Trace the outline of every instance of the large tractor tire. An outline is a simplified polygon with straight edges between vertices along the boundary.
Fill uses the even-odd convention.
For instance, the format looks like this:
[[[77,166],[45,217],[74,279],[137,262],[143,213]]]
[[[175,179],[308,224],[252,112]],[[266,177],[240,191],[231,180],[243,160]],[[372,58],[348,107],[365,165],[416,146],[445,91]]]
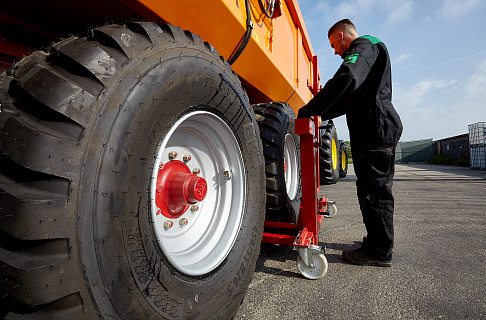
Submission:
[[[302,192],[300,171],[300,137],[295,134],[295,113],[287,103],[275,102],[253,105],[264,149],[266,184],[266,220],[270,221],[291,222],[296,222],[298,217],[301,202]]]
[[[54,45],[46,52],[34,52],[0,77],[0,147],[1,151],[0,194],[1,318],[51,319],[229,319],[234,316],[247,290],[258,257],[265,211],[265,180],[262,147],[254,114],[239,80],[215,49],[196,35],[173,26],[148,23],[131,23],[126,26],[111,25],[93,29],[88,38],[72,37]]]
[[[339,178],[339,145],[337,131],[332,121],[330,120],[323,123],[321,131],[321,137],[319,157],[320,184],[323,185],[335,184]]]
[[[339,170],[339,178],[344,178],[347,176],[348,166],[348,150],[347,146],[344,141],[340,140],[339,143],[339,165],[340,163]]]

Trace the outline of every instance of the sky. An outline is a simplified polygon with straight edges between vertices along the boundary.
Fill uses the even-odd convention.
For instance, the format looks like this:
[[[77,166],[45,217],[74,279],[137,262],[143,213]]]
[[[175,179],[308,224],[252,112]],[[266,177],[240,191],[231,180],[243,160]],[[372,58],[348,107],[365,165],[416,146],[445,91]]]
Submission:
[[[437,140],[468,133],[468,125],[479,122],[486,122],[486,0],[350,0],[343,1],[331,0],[298,0],[299,4],[314,51],[317,55],[322,85],[333,76],[343,61],[339,56],[335,56],[327,38],[327,31],[335,22],[348,17],[355,25],[359,35],[370,35],[380,38],[387,46],[392,64],[393,103],[401,118],[404,128],[401,141],[410,141],[431,138]],[[344,115],[334,120],[340,139],[350,140]]]

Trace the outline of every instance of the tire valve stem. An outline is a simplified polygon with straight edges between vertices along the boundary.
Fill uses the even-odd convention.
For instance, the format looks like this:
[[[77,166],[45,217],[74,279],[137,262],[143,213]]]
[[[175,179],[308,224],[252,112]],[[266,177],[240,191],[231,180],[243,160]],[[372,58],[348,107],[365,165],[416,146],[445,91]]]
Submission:
[[[230,180],[231,178],[231,172],[229,170],[225,170],[224,172],[223,170],[223,176],[225,180]]]
[[[173,221],[169,220],[165,220],[167,221],[164,221],[164,228],[169,229],[173,227]]]
[[[183,161],[186,162],[190,161],[192,159],[191,155],[186,154],[186,155],[183,156]]]
[[[168,156],[170,160],[174,160],[177,156],[177,152],[173,151],[170,151],[168,155]]]
[[[183,218],[179,220],[179,224],[182,226],[186,226],[188,223],[188,219],[184,218]]]

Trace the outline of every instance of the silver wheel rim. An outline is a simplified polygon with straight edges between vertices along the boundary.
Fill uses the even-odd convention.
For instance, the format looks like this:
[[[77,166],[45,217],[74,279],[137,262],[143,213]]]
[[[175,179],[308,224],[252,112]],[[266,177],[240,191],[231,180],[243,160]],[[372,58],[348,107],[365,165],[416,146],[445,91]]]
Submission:
[[[284,149],[284,176],[287,194],[290,200],[292,200],[296,198],[298,187],[298,161],[296,151],[296,145],[294,139],[291,134],[286,134],[285,138]]]
[[[243,216],[245,201],[245,172],[243,159],[239,145],[232,131],[224,121],[212,113],[205,111],[195,111],[189,113],[177,120],[158,147],[151,185],[151,212],[154,233],[159,246],[171,264],[182,273],[193,276],[198,276],[206,274],[216,269],[228,255],[236,240]],[[200,169],[199,176],[206,180],[208,189],[206,197],[196,205],[199,209],[195,212],[192,207],[181,216],[176,219],[170,219],[160,214],[155,202],[159,165],[171,161],[183,161],[191,171],[196,168]],[[170,160],[170,152],[176,152],[179,156]],[[190,155],[192,160],[186,161],[182,160],[184,155]],[[172,221],[172,226],[168,228],[167,221]]]

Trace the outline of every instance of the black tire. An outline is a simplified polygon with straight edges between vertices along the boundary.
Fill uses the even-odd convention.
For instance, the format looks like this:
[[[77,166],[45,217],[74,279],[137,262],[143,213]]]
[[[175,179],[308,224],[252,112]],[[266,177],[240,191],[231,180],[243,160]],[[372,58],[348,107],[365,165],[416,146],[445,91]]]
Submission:
[[[302,193],[300,170],[300,138],[295,132],[295,114],[291,107],[286,103],[278,102],[253,105],[254,112],[259,126],[260,135],[264,149],[266,184],[266,220],[270,221],[291,222],[297,221],[300,208]],[[288,164],[284,159],[288,159]],[[294,150],[287,150],[289,148]]]
[[[327,123],[323,123],[321,131],[321,139],[319,157],[320,184],[323,185],[335,184],[339,178],[339,169],[338,148],[339,146],[338,141],[338,137],[336,129],[332,121],[330,119]]]
[[[340,163],[339,170],[339,178],[345,178],[347,174],[348,168],[348,152],[347,145],[343,142],[345,141],[340,140],[339,143],[339,165]]]
[[[173,26],[148,23],[131,23],[126,26],[112,25],[93,29],[88,38],[70,38],[54,45],[48,53],[36,51],[0,77],[0,100],[3,111],[0,115],[0,140],[1,156],[0,181],[1,292],[2,318],[14,317],[57,319],[228,319],[234,316],[247,290],[259,253],[265,209],[265,181],[262,149],[253,112],[239,80],[215,49],[196,35]],[[226,256],[205,274],[189,275],[170,262],[169,255],[156,240],[152,182],[160,160],[155,156],[176,125],[190,115],[200,113],[217,122],[233,135],[243,166],[241,197],[241,218]],[[208,178],[208,186],[220,187]]]

